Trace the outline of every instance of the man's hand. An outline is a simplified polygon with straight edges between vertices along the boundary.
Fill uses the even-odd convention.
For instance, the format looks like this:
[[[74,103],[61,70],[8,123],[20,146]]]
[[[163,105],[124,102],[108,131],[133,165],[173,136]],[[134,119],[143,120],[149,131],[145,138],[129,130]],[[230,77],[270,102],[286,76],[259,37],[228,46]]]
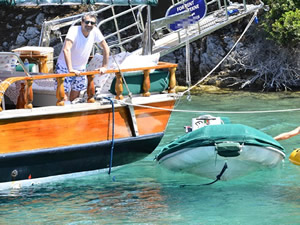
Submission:
[[[71,69],[73,70],[68,71],[71,73],[75,73],[76,76],[79,76],[81,72],[77,70]]]
[[[107,70],[107,68],[105,67],[101,67],[97,69],[95,70],[97,70],[101,73],[99,74],[105,74]]]

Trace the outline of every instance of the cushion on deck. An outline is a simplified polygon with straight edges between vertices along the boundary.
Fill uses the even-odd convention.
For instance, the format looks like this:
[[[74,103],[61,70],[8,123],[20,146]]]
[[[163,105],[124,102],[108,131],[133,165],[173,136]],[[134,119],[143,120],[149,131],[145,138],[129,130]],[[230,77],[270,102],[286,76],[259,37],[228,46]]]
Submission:
[[[167,89],[169,84],[169,71],[165,71],[157,70],[155,71],[150,73],[150,88],[149,92],[161,92]],[[132,72],[128,73],[123,73],[124,76],[128,86],[132,94],[138,94],[143,93],[143,84],[144,76],[143,72]],[[112,94],[116,94],[115,90],[116,78],[114,78],[110,88],[110,91]],[[126,88],[125,84],[123,82],[123,91],[122,95],[128,95],[128,91]]]

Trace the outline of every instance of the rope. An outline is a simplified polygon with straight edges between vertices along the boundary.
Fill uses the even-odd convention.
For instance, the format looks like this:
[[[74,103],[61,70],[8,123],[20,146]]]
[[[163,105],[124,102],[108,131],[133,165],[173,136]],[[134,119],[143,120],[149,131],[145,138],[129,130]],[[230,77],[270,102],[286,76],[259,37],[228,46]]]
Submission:
[[[272,110],[252,111],[215,111],[203,110],[199,111],[195,110],[184,110],[168,109],[143,105],[129,103],[121,100],[117,100],[121,103],[129,105],[142,107],[162,110],[176,112],[200,113],[212,113],[233,114],[239,114],[268,113],[278,113],[285,112],[300,111],[300,108],[290,109],[276,110]],[[253,15],[251,19],[243,32],[237,41],[223,59],[205,76],[194,85],[178,95],[178,96],[182,96],[193,88],[194,88],[200,83],[213,73],[220,65],[229,55],[240,41],[250,26],[257,16],[258,10],[256,10]]]
[[[221,177],[224,173],[228,167],[226,161],[220,173],[217,175],[215,180],[209,183],[197,185],[196,186],[200,186],[209,185],[213,184],[221,179]],[[186,185],[180,185],[180,187],[183,187],[188,186]],[[190,186],[194,186],[196,185],[188,185]]]
[[[128,97],[129,95],[130,99],[132,98],[132,94],[125,79],[123,72],[122,72],[119,64],[115,58],[113,53],[112,55],[111,55],[113,59],[117,66],[117,70],[118,69],[123,81],[128,92]]]
[[[230,54],[236,46],[240,41],[255,19],[257,15],[258,11],[259,10],[256,10],[253,15],[245,29],[239,38],[230,50],[220,62],[205,76],[201,79],[194,85],[190,87],[185,91],[184,90],[183,95],[187,92],[191,92],[189,91],[194,88],[200,83],[213,73],[223,62]]]
[[[300,111],[300,108],[291,109],[273,110],[252,111],[218,111],[200,110],[202,111],[194,110],[185,110],[173,109],[169,109],[157,107],[149,106],[145,105],[135,104],[129,103],[122,100],[118,100],[116,101],[120,104],[123,104],[141,107],[146,108],[148,108],[162,110],[176,112],[195,113],[210,113],[235,114],[251,114],[256,113],[254,114],[265,113],[278,113],[287,112]]]
[[[204,185],[210,185],[220,180],[222,175],[223,175],[226,170],[228,167],[226,161],[219,175],[216,176],[216,180],[215,180],[212,182],[205,184],[201,184]]]
[[[112,134],[111,149],[110,159],[109,168],[108,174],[110,175],[111,171],[113,158],[114,144],[114,127],[115,123],[114,112],[114,103],[112,99],[108,97],[103,97],[108,100],[109,100],[112,106]]]

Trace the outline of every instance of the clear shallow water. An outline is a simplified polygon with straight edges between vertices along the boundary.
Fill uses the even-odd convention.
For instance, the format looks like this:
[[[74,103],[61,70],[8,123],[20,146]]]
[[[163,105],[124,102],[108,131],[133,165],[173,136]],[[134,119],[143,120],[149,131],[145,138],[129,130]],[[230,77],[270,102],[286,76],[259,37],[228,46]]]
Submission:
[[[153,161],[155,156],[163,145],[184,133],[183,126],[191,124],[191,118],[199,115],[199,113],[187,113],[175,112],[172,116],[165,136],[161,144],[153,153],[143,160],[117,169],[111,175],[103,174],[98,174],[19,189],[6,191],[0,191],[0,224],[68,224],[72,225],[83,224],[209,224],[264,224],[268,225],[279,224],[300,224],[300,166],[292,165],[287,158],[294,148],[300,147],[300,135],[280,143],[286,148],[287,157],[280,167],[270,170],[259,171],[231,181],[219,182],[209,186],[199,186],[211,180],[191,175],[174,173],[162,168]],[[239,93],[232,94],[205,94],[193,97],[191,102],[182,99],[177,109],[224,111],[272,110],[294,108],[300,108],[300,95]],[[228,116],[232,123],[240,123],[257,128],[272,136],[292,129],[299,125],[300,111],[284,113],[244,114],[211,114],[215,116]]]

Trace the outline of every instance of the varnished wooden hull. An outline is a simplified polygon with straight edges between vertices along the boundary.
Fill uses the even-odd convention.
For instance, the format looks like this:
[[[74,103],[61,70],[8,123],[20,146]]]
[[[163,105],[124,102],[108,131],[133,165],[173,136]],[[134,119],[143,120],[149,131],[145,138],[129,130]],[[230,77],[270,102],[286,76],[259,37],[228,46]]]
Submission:
[[[112,142],[112,129],[114,128],[113,166],[118,166],[126,164],[142,159],[153,151],[159,143],[166,127],[171,113],[169,110],[173,108],[175,102],[174,98],[162,101],[150,102],[146,105],[156,108],[146,108],[137,106],[133,107],[135,118],[135,123],[139,133],[134,128],[133,120],[130,115],[129,106],[116,105],[114,114],[115,120],[114,125],[112,122],[113,115],[111,105],[100,106],[86,103],[73,106],[65,106],[63,110],[56,112],[60,107],[45,107],[35,110],[22,110],[12,116],[7,111],[5,115],[0,116],[0,182],[6,182],[18,180],[32,179],[64,174],[108,168],[110,163],[110,159]],[[164,108],[168,110],[162,110],[158,108]]]

